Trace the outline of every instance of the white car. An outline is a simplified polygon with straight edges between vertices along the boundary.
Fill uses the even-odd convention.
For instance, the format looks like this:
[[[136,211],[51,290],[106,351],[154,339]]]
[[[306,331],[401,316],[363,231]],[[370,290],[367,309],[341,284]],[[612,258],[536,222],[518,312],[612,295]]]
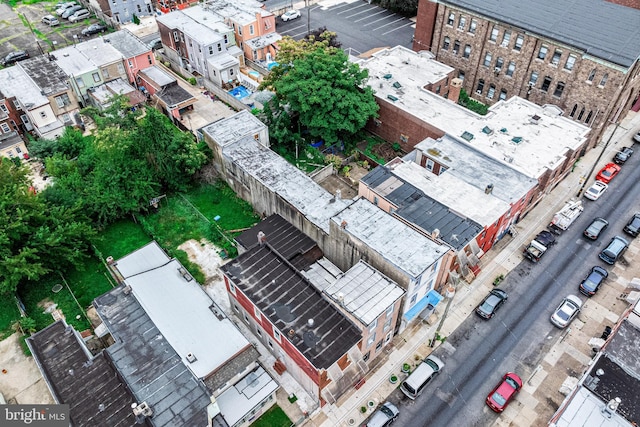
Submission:
[[[386,402],[377,410],[363,427],[387,427],[395,421],[399,414],[399,410],[394,404],[390,402]]]
[[[298,10],[293,9],[291,10],[286,12],[282,15],[281,16],[282,21],[286,22],[297,18],[300,18],[301,14]]]
[[[600,198],[603,193],[608,189],[608,185],[600,181],[595,181],[593,185],[589,189],[584,192],[584,197],[590,200],[596,200]]]
[[[582,306],[582,300],[578,297],[574,295],[567,295],[562,302],[554,312],[551,317],[551,322],[556,326],[560,328],[564,328],[576,317]]]
[[[67,19],[71,22],[75,22],[88,18],[90,18],[91,14],[87,9],[81,9],[77,11]]]

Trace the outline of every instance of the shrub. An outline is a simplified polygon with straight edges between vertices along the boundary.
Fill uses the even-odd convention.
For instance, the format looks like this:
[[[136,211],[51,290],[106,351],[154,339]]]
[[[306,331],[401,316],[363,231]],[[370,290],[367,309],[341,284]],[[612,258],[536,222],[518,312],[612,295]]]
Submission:
[[[478,114],[482,115],[486,115],[488,111],[488,106],[477,101],[469,97],[465,90],[462,89],[459,97],[458,104],[463,106],[468,109]]]
[[[190,77],[188,80],[189,83],[193,86],[195,86],[197,83],[197,81],[195,77]]]

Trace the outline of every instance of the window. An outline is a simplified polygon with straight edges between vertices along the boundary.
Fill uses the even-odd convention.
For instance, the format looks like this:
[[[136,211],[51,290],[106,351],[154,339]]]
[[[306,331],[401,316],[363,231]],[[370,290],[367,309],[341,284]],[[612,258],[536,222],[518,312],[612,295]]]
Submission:
[[[470,25],[469,29],[469,33],[475,34],[477,27],[477,21],[476,21],[472,19]]]
[[[370,352],[367,352],[367,353],[363,355],[363,361],[365,361],[365,362],[369,359],[370,355]]]
[[[496,88],[495,85],[491,84],[488,91],[487,96],[488,99],[493,99],[493,96],[494,98]]]
[[[386,332],[391,326],[392,320],[393,320],[390,316],[386,321],[384,325],[383,330]]]
[[[585,120],[585,123],[588,124],[591,120],[593,111],[591,110],[588,114]]]
[[[508,65],[507,72],[506,70],[506,75],[512,77],[515,71],[516,64],[514,63],[516,62],[511,61]]]
[[[576,56],[572,54],[571,53],[568,57],[566,63],[565,61],[564,69],[571,71],[574,67],[576,59]]]
[[[233,307],[236,313],[239,313],[240,312],[238,306],[235,304],[233,304]]]
[[[455,17],[455,15],[452,11],[448,16],[447,25],[452,26],[453,26]]]
[[[101,69],[102,73],[103,78],[108,79],[109,77],[109,72],[107,68]]]
[[[174,31],[173,34],[175,43],[176,42],[180,41],[179,40],[179,36],[177,31]]]
[[[261,313],[257,306],[254,306],[254,315],[258,321],[261,321]]]
[[[378,206],[379,201],[378,197],[374,196],[374,199],[373,204],[376,206]]]
[[[506,47],[509,45],[511,36],[511,32],[509,30],[505,30],[505,31],[503,34],[503,36],[501,46]]]
[[[225,33],[224,37],[224,41],[225,45],[228,44],[228,37]]]
[[[529,84],[532,86],[535,86],[537,82],[538,78],[538,73],[534,71],[534,72],[531,73]]]
[[[506,100],[507,96],[507,91],[505,89],[501,89],[501,90],[499,94],[499,100]]]
[[[375,341],[376,337],[376,333],[374,333],[370,335],[367,341],[367,347],[370,347]]]
[[[257,324],[256,327],[256,332],[259,337],[262,338],[262,333],[260,328]]]
[[[117,65],[117,69],[120,74],[124,74],[125,72],[124,65],[122,63],[118,63]]]
[[[483,65],[488,67],[488,65],[489,67],[492,59],[492,54],[489,52],[487,52],[484,60]]]
[[[411,297],[409,306],[411,306],[416,303],[417,298],[417,294],[415,294]]]
[[[252,25],[250,25],[249,30],[250,35],[253,35],[254,33],[254,26]]]
[[[440,94],[441,90],[441,85],[438,85],[436,88],[436,89],[435,93],[438,94]]]
[[[377,327],[378,319],[375,320],[369,325],[368,329],[370,333],[373,333]]]
[[[394,310],[394,305],[392,305],[388,307],[385,313],[386,318],[392,318]]]
[[[133,68],[133,64],[132,60],[128,60],[128,62],[129,68]]]
[[[409,136],[402,134],[400,136],[400,141],[404,143],[408,143],[409,137]]]
[[[596,68],[592,69],[587,79],[588,82],[593,82],[594,79],[596,74]]]
[[[504,59],[500,57],[498,57],[495,64],[495,70],[493,71],[500,71],[502,68],[504,63]]]
[[[21,106],[18,100],[16,99],[14,99],[13,102],[15,108],[17,109],[21,109]]]
[[[524,36],[520,34],[518,34],[514,45],[514,50],[519,51],[522,49],[523,44],[524,40]]]
[[[280,342],[281,339],[281,335],[279,331],[274,327],[273,330],[273,335],[276,340]]]
[[[274,346],[271,340],[269,338],[267,342],[269,347],[273,350],[274,348]]]
[[[79,88],[84,88],[85,86],[83,79],[78,77],[77,79],[76,77],[76,83]]]
[[[67,105],[70,105],[70,100],[67,94],[64,94],[54,98],[59,108],[62,108]]]
[[[551,77],[547,76],[545,76],[541,89],[542,91],[547,92],[550,86],[552,79]]]
[[[482,79],[480,79],[477,86],[476,91],[477,94],[482,94],[483,92],[485,81]]]
[[[62,116],[63,124],[64,122],[67,126],[68,125],[72,123],[71,118],[71,117],[68,113],[64,113]]]
[[[228,285],[229,286],[229,290],[231,293],[235,295],[236,293],[235,285],[233,283],[229,282]]]
[[[217,45],[217,49],[219,53],[220,52],[222,51],[222,46],[219,42]]]
[[[570,117],[574,117],[577,110],[578,105],[576,104],[574,104],[573,108],[570,114]]]
[[[558,82],[558,85],[557,83],[556,88],[553,95],[556,97],[561,97],[564,89],[565,87],[565,83],[563,82]]]
[[[0,110],[1,110],[6,113],[8,113],[8,111],[7,106],[3,103],[1,104],[0,105]]]
[[[151,55],[147,55],[147,57],[149,65],[153,65],[153,63]]]
[[[142,12],[141,5],[139,4],[137,4],[138,13],[141,13]]]
[[[7,123],[2,123],[0,126],[2,130],[2,132],[7,133],[11,130]]]
[[[377,352],[381,349],[383,342],[381,339],[376,345],[376,352]]]
[[[583,116],[585,112],[585,108],[583,106],[582,109],[581,109],[579,114],[577,118],[578,121],[581,121]]]
[[[453,53],[457,55],[459,51],[460,47],[460,43],[457,39],[454,43],[453,49]]]
[[[213,55],[213,46],[208,46],[208,51],[209,55]]]
[[[463,70],[459,70],[458,74],[458,78],[463,81],[464,81],[465,76],[465,72]]]
[[[230,69],[229,70],[229,74],[232,75],[234,74],[234,69],[232,68]]]
[[[433,160],[428,158],[426,160],[426,164],[425,166],[427,170],[432,171],[433,171],[435,164]]]
[[[458,24],[458,29],[463,30],[465,29],[466,25],[466,18],[462,16],[460,16]]]
[[[551,64],[557,66],[559,63],[562,55],[562,51],[557,49],[555,49],[551,60]]]
[[[491,32],[490,37],[490,41],[491,41],[495,42],[497,39],[499,30],[494,26]]]
[[[444,50],[448,50],[450,45],[450,39],[449,37],[445,37],[443,41],[442,49]]]
[[[599,84],[599,87],[604,87],[606,85],[608,78],[608,73],[605,73],[602,77]]]
[[[469,58],[471,53],[471,46],[467,44],[464,49],[463,56],[463,58]]]
[[[237,27],[238,33],[240,35],[242,35],[242,27],[240,26]]]
[[[546,58],[548,51],[548,47],[544,46],[541,46],[537,56],[538,59],[543,60]]]
[[[40,113],[40,117],[44,119],[44,118],[48,117],[47,116],[46,112],[42,111]]]
[[[249,322],[250,324],[249,319],[246,313],[243,313],[243,317],[246,323],[249,324]]]

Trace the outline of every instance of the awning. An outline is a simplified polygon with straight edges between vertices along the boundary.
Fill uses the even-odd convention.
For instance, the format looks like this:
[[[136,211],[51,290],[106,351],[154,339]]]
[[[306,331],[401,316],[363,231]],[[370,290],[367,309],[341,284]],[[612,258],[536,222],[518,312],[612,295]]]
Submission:
[[[408,311],[404,314],[404,318],[408,321],[410,321],[426,309],[433,310],[444,297],[434,290],[431,290],[419,301]]]

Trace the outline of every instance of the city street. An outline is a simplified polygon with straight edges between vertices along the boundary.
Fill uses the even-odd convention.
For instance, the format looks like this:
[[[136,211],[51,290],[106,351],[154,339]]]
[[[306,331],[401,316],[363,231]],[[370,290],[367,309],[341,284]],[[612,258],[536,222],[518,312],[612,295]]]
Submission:
[[[352,0],[327,6],[323,6],[326,2],[299,9],[301,17],[284,23],[279,17],[276,22],[276,29],[282,36],[286,35],[298,39],[305,37],[308,32],[308,28],[312,31],[320,27],[326,27],[330,31],[337,33],[337,38],[342,44],[342,48],[351,54],[356,56],[375,48],[401,45],[407,47],[411,47],[415,24],[409,19],[361,0],[354,1]]]

